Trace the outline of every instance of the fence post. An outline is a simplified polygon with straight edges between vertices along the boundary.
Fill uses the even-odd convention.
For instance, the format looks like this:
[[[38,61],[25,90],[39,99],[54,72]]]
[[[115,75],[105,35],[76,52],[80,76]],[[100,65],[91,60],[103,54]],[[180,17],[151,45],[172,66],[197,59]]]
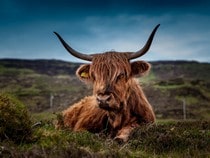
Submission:
[[[51,92],[50,97],[50,108],[54,107],[53,106],[53,102],[54,96]]]

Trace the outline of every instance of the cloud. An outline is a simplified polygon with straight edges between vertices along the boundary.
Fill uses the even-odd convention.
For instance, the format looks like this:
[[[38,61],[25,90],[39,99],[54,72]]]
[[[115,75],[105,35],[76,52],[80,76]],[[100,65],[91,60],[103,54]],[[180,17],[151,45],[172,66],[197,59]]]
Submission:
[[[0,41],[0,58],[10,57],[23,58],[52,58],[75,61],[76,59],[70,56],[61,45],[55,36],[52,32],[56,31],[61,34],[66,41],[73,47],[79,51],[90,53],[109,51],[113,49],[117,51],[135,51],[139,49],[143,46],[152,30],[159,22],[161,25],[156,35],[152,46],[149,53],[144,56],[143,59],[152,60],[161,60],[165,59],[169,60],[184,59],[192,60],[196,59],[210,62],[209,48],[210,38],[209,22],[210,14],[209,2],[207,0],[195,1],[179,1],[173,0],[169,2],[165,0],[130,1],[126,0],[116,1],[109,0],[105,1],[59,0],[59,2],[54,0],[43,0],[32,1],[22,0],[18,1],[12,0],[2,0],[0,3],[0,16],[2,20],[0,22],[0,32],[1,36]]]
[[[135,51],[139,49],[143,46],[147,39],[154,26],[161,20],[161,25],[157,33],[152,46],[150,54],[145,56],[151,57],[151,60],[165,60],[163,59],[171,60],[186,59],[191,60],[202,59],[199,56],[201,52],[207,51],[209,47],[208,44],[210,41],[209,39],[208,18],[200,15],[188,15],[184,17],[180,16],[169,15],[165,15],[154,18],[150,18],[149,16],[127,15],[122,15],[109,18],[111,17],[88,17],[82,25],[88,26],[86,31],[90,33],[86,38],[85,36],[77,43],[79,41],[73,43],[74,46],[85,52],[99,52],[108,51],[113,49],[117,51]],[[200,25],[200,21],[201,21],[208,25]],[[68,35],[68,39],[72,40],[72,38]],[[103,23],[103,26],[100,25]]]

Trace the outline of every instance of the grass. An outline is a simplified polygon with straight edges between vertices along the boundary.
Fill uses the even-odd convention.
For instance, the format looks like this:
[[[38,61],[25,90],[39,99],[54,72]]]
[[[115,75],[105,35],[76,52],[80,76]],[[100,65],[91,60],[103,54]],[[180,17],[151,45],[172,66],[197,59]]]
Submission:
[[[23,75],[27,75],[35,73],[34,72],[34,71],[29,69],[23,68],[24,69],[11,68],[5,67],[1,65],[0,66],[0,75],[4,75],[8,76],[11,75],[9,76]]]
[[[199,104],[199,102],[198,98],[190,96],[183,96],[185,97],[181,96],[183,97],[178,96],[175,98],[181,101],[183,101],[183,98],[185,100],[186,104],[190,105],[193,104]]]
[[[155,154],[159,155],[169,153],[178,153],[181,155],[187,152],[188,152],[193,155],[191,156],[201,155],[205,155],[209,154],[210,144],[210,139],[208,139],[210,135],[210,127],[208,122],[191,121],[187,122],[179,122],[167,124],[159,124],[142,128],[137,128],[131,137],[130,144],[130,148],[137,150],[145,150],[149,152],[153,152]]]
[[[152,125],[144,126],[138,128],[133,131],[128,142],[123,144],[118,144],[103,133],[97,134],[93,134],[86,131],[82,132],[76,132],[66,129],[61,130],[55,129],[53,122],[55,121],[55,115],[52,113],[43,113],[41,114],[33,114],[32,116],[34,123],[37,121],[42,121],[42,124],[33,128],[33,133],[31,141],[20,143],[22,144],[17,144],[11,141],[4,141],[0,143],[0,156],[11,157],[207,157],[210,153],[210,122],[204,121],[185,121],[179,122],[172,120],[158,120],[156,124]]]
[[[149,74],[146,75],[141,77],[140,79],[140,83],[145,84],[151,84],[151,82],[155,81],[157,79],[153,71],[150,71]]]

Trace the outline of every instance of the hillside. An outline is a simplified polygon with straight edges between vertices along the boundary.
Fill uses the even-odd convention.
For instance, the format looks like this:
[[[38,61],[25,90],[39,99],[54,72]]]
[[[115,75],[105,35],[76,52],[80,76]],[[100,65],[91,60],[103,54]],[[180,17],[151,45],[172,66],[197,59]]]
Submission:
[[[63,61],[55,60],[30,60],[12,59],[0,59],[0,66],[10,69],[10,68],[23,69],[28,69],[32,70],[36,73],[41,74],[52,75],[50,76],[61,74],[70,75],[74,75],[76,70],[80,64],[78,63],[71,63]]]
[[[75,72],[80,64],[67,62],[56,60],[27,60],[5,59],[0,59],[0,87],[1,91],[10,93],[16,96],[27,105],[31,112],[35,113],[46,112],[55,112],[60,111],[70,105],[87,95],[91,95],[91,87],[81,83],[75,76]],[[201,63],[193,61],[160,61],[156,62],[151,62],[152,66],[151,72],[145,77],[139,79],[149,100],[154,108],[158,119],[183,119],[183,102],[185,102],[186,108],[186,115],[187,119],[210,119],[210,65],[209,63]]]

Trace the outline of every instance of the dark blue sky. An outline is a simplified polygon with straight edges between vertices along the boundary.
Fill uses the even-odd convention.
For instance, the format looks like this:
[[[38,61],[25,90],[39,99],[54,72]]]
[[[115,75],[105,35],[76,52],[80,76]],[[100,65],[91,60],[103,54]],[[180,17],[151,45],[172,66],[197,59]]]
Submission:
[[[36,0],[32,1],[26,0],[0,0],[0,58],[49,59],[60,59],[70,61],[79,61],[67,53],[61,45],[56,37],[53,33],[53,31],[60,33],[67,42],[74,48],[79,51],[86,53],[95,53],[113,50],[118,51],[135,51],[141,48],[146,41],[150,33],[155,26],[160,23],[161,25],[156,35],[152,46],[149,52],[141,59],[150,60],[194,60],[210,62],[210,1],[206,0],[148,0],[144,1],[140,0],[111,0],[101,1],[97,0],[93,1],[81,0]]]

